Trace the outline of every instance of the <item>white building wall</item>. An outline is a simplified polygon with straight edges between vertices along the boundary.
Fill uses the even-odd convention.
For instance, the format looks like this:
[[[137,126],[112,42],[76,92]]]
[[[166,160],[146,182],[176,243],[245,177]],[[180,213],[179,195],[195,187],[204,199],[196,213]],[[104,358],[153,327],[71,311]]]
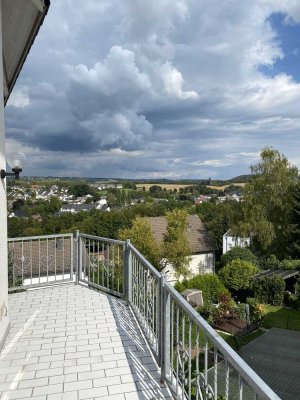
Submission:
[[[223,235],[223,254],[227,253],[230,250],[234,247],[249,247],[250,245],[250,238],[244,238],[229,236],[228,237],[227,233]]]
[[[8,284],[7,261],[8,260],[7,253],[7,210],[6,195],[5,180],[1,180],[0,183],[0,349],[9,326],[8,309]],[[1,53],[0,62],[0,169],[6,169],[5,140],[4,111],[3,92],[3,80],[2,47],[2,17],[1,13],[2,7],[2,0],[0,0],[0,55]]]
[[[208,273],[214,273],[215,269],[215,257],[214,253],[207,253],[205,254],[196,254],[191,256],[191,260],[189,266],[191,276]],[[166,279],[170,284],[175,285],[178,280],[182,282],[183,278],[177,279],[174,268],[171,264],[167,264],[167,265],[162,271],[162,272]]]

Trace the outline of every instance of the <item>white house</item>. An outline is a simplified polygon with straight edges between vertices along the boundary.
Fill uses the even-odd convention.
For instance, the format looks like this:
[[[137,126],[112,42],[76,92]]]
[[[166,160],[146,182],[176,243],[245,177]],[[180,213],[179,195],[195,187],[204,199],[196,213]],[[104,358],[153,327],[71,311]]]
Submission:
[[[191,275],[210,273],[214,273],[215,269],[215,256],[216,246],[213,240],[209,235],[198,215],[190,215],[188,218],[188,224],[186,233],[191,253],[191,260],[189,266],[189,268]],[[165,217],[150,217],[149,219],[152,231],[155,238],[158,242],[162,242],[167,231],[167,222]],[[170,263],[162,271],[168,282],[175,284],[177,280],[174,268]]]
[[[230,250],[234,247],[249,247],[251,242],[251,238],[249,237],[240,237],[232,236],[232,234],[231,230],[228,230],[223,236],[223,254],[227,253]]]
[[[13,88],[32,45],[46,14],[50,5],[50,0],[0,0],[0,81],[4,83],[0,85],[0,169],[6,170],[5,134],[4,113],[4,107]],[[6,189],[6,182],[4,178],[0,182],[0,271],[0,350],[9,328],[8,301],[8,265],[7,242],[7,212]]]

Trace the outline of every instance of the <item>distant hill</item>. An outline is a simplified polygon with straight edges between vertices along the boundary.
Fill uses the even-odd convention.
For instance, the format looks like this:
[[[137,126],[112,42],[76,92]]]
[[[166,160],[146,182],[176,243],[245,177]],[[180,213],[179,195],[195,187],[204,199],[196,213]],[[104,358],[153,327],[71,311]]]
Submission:
[[[241,175],[236,177],[229,180],[228,182],[233,183],[246,183],[254,176],[250,174],[246,175]]]

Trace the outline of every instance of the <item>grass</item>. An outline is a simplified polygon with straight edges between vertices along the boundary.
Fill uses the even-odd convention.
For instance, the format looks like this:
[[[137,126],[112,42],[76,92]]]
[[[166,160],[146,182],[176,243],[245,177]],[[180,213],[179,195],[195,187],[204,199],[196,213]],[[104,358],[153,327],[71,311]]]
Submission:
[[[264,333],[261,329],[249,333],[241,337],[238,337],[226,334],[219,332],[220,336],[236,351],[238,351],[243,347],[260,336]]]
[[[274,327],[291,330],[300,331],[300,311],[286,308],[282,306],[278,306],[266,305],[266,314],[263,321],[263,327],[268,329]]]

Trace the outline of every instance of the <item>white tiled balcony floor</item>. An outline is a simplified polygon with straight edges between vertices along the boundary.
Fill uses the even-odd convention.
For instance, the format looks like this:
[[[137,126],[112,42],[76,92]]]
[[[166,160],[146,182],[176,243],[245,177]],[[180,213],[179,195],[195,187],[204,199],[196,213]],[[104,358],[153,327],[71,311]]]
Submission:
[[[55,400],[68,399],[72,400],[91,399],[131,400],[140,399],[170,399],[167,389],[161,384],[158,369],[130,311],[123,301],[108,295],[75,284],[67,284],[39,289],[9,295],[11,328],[0,357],[0,400],[16,399]]]

